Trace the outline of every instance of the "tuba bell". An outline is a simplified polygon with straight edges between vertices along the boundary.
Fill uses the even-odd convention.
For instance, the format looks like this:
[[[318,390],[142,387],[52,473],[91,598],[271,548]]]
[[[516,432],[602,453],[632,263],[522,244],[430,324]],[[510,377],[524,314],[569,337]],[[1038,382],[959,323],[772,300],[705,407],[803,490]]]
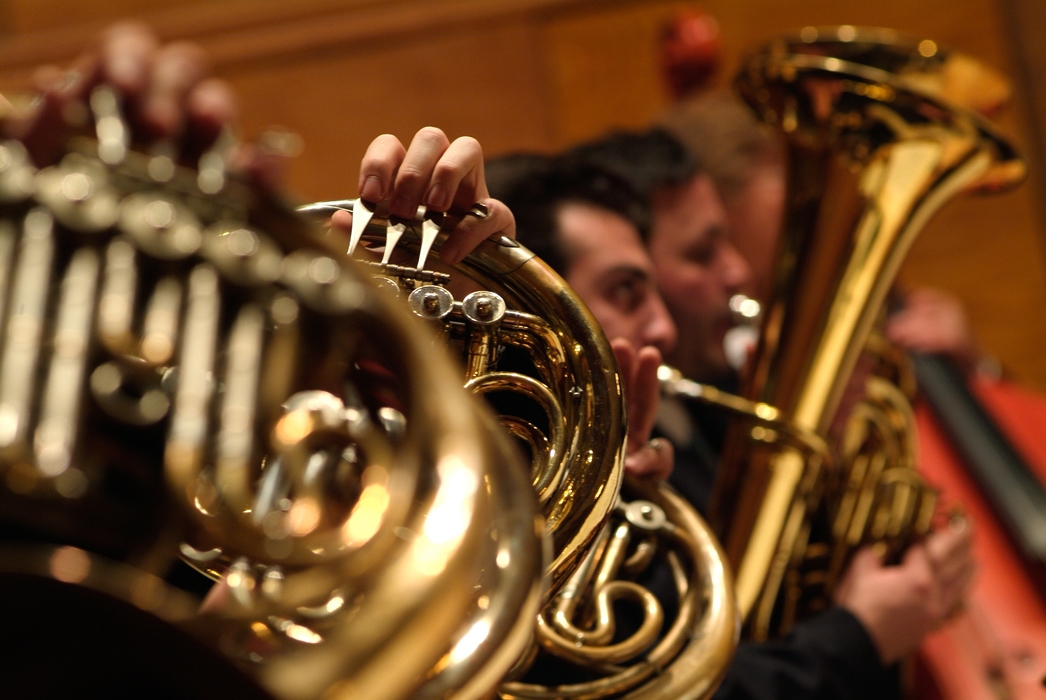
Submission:
[[[741,416],[729,431],[709,514],[736,574],[738,600],[747,634],[759,639],[782,633],[798,618],[825,607],[851,554],[860,546],[875,545],[888,560],[929,530],[936,497],[914,470],[914,434],[908,398],[895,382],[907,369],[874,333],[901,262],[925,222],[951,197],[968,192],[990,192],[1014,185],[1022,179],[1025,165],[1004,137],[973,109],[972,99],[1005,94],[998,77],[963,54],[884,30],[846,28],[810,29],[773,41],[745,62],[734,84],[761,119],[779,129],[787,143],[789,168],[786,213],[776,264],[773,295],[764,312],[759,343],[743,384],[742,397],[703,396]]]

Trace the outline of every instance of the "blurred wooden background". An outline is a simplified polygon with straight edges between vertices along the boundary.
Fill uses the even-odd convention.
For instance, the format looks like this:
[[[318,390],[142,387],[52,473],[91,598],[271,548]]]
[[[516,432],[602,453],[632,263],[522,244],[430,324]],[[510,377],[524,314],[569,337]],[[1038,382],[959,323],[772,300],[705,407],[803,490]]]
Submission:
[[[355,196],[357,164],[369,139],[385,131],[407,139],[422,125],[440,125],[451,137],[467,134],[479,138],[490,155],[518,149],[552,150],[615,127],[643,127],[668,101],[657,61],[657,37],[664,22],[682,7],[699,7],[718,19],[725,59],[716,80],[727,82],[740,55],[773,35],[807,25],[855,24],[889,27],[934,39],[980,56],[1015,79],[1015,101],[999,123],[1029,155],[1033,174],[1026,185],[1008,194],[952,202],[925,231],[906,264],[902,280],[945,288],[963,298],[981,343],[1018,378],[1046,390],[1046,243],[1040,134],[1046,133],[1046,46],[1039,41],[1046,26],[1046,4],[1038,0],[721,0],[351,0],[166,0],[97,0],[79,4],[64,0],[0,0],[0,90],[26,90],[33,65],[68,62],[108,21],[133,16],[147,20],[166,39],[188,38],[204,45],[213,54],[216,72],[233,83],[242,100],[245,136],[253,136],[276,124],[301,134],[306,147],[291,167],[290,184],[301,200]]]

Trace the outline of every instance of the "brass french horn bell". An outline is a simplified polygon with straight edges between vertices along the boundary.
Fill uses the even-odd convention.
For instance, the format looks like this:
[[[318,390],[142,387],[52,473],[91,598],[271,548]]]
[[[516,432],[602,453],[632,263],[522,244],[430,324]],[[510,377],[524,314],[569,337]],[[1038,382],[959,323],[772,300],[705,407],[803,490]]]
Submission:
[[[157,671],[149,680],[197,696],[403,698],[413,694],[429,670],[448,654],[461,618],[479,604],[476,581],[511,579],[518,611],[537,610],[544,566],[538,505],[512,448],[454,378],[450,363],[419,324],[367,282],[343,256],[345,243],[320,234],[293,212],[235,179],[225,167],[230,143],[224,138],[191,169],[162,154],[134,151],[116,92],[102,86],[93,92],[89,107],[95,132],[71,139],[60,164],[37,171],[17,141],[0,143],[0,314],[0,585],[11,588],[28,580],[35,599],[19,598],[17,619],[24,623],[8,686],[45,689],[65,678],[82,693],[93,687],[136,689],[140,673],[105,653],[113,636],[80,615],[55,620],[71,598],[112,611],[112,623],[165,634],[145,667]],[[179,557],[223,579],[202,613],[198,601],[163,580]],[[79,641],[72,650],[38,631],[57,629]],[[188,651],[161,663],[164,649]],[[192,668],[176,668],[190,655]]]
[[[624,408],[613,352],[591,314],[558,275],[517,242],[503,237],[485,242],[451,271],[433,260],[458,216],[483,215],[482,211],[453,215],[420,211],[412,221],[390,217],[384,207],[355,200],[343,200],[303,206],[310,215],[326,216],[340,209],[354,212],[349,252],[369,257],[365,264],[389,292],[404,299],[416,315],[431,322],[460,353],[464,385],[477,394],[512,394],[533,405],[529,411],[501,410],[502,424],[531,454],[531,474],[553,542],[553,560],[546,574],[550,592],[543,610],[533,618],[536,645],[499,691],[503,697],[706,697],[714,691],[732,655],[736,629],[729,577],[715,542],[701,520],[683,500],[668,489],[626,483],[621,497],[625,438]],[[678,586],[679,616],[660,625],[661,604],[650,592],[628,580],[644,569],[654,555],[666,556]],[[645,609],[639,630],[624,640],[614,640],[614,613],[603,605],[624,596]],[[542,656],[562,658],[579,672],[538,684],[523,675],[539,651]],[[460,301],[453,298],[463,275],[469,291]]]

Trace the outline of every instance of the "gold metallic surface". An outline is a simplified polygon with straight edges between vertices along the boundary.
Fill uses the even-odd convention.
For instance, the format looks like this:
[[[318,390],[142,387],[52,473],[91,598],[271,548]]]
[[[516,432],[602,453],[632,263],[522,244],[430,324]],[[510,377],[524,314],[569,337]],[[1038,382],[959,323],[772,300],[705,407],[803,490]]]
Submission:
[[[187,630],[246,688],[283,698],[412,697],[441,658],[485,645],[483,628],[452,644],[466,614],[488,605],[481,592],[510,584],[513,609],[527,620],[498,633],[510,656],[523,647],[540,598],[544,565],[540,510],[521,462],[483,407],[463,390],[447,357],[424,328],[343,260],[344,248],[276,201],[251,190],[224,172],[228,144],[224,139],[193,169],[135,151],[114,94],[103,87],[91,99],[100,138],[77,137],[60,164],[36,173],[17,142],[0,142],[0,305],[0,524],[5,544],[18,543],[0,553],[0,580],[51,579],[107,595]],[[201,607],[161,580],[179,557],[220,580]],[[43,618],[45,628],[77,623]]]
[[[893,555],[928,528],[934,497],[912,471],[910,411],[901,392],[885,388],[870,360],[861,360],[901,262],[922,226],[949,198],[962,193],[997,190],[1017,183],[1024,174],[1024,162],[988,121],[967,107],[986,108],[976,96],[1002,100],[1007,90],[1001,78],[961,54],[885,31],[847,28],[808,28],[798,35],[777,40],[745,62],[735,84],[762,119],[781,130],[789,148],[788,202],[772,300],[764,312],[760,343],[742,393],[749,402],[772,405],[797,432],[816,435],[831,446],[832,460],[807,460],[795,449],[752,441],[752,422],[740,421],[730,432],[710,515],[736,571],[738,599],[749,633],[760,638],[785,630],[796,617],[826,606],[833,585],[854,547],[875,541]]]
[[[488,395],[510,392],[535,406],[538,414],[501,409],[503,425],[526,445],[532,456],[532,477],[552,540],[552,559],[546,574],[548,591],[543,611],[530,615],[525,640],[537,645],[524,658],[523,649],[515,651],[521,663],[499,690],[501,697],[597,697],[704,698],[713,692],[732,657],[738,629],[732,585],[718,545],[701,519],[670,489],[631,483],[621,498],[626,423],[621,385],[610,346],[587,309],[559,277],[521,245],[507,239],[485,241],[446,280],[448,290],[480,288],[458,302],[428,286],[416,286],[421,271],[395,266],[388,250],[394,244],[407,260],[428,244],[436,255],[446,236],[425,240],[422,223],[431,221],[423,209],[407,228],[388,234],[391,223],[379,206],[369,212],[354,249],[358,255],[369,246],[385,245],[377,271],[410,295],[416,315],[439,321],[446,339],[459,345],[467,388]],[[492,664],[480,654],[437,666],[421,696],[480,697],[492,690],[474,682],[463,688],[448,679],[490,674]],[[670,568],[681,607],[675,619],[663,621],[662,602],[633,580],[656,556]],[[557,657],[574,664],[588,680],[550,685],[537,684],[524,675],[536,655],[539,678],[546,658]],[[641,611],[640,627],[622,640],[615,639],[614,600],[626,600]],[[519,621],[517,611],[491,605],[489,627],[504,626],[503,615]],[[349,201],[306,206],[316,214],[340,208],[359,211],[359,204]],[[526,373],[502,369],[505,361],[528,366]],[[465,627],[481,624],[469,616]]]

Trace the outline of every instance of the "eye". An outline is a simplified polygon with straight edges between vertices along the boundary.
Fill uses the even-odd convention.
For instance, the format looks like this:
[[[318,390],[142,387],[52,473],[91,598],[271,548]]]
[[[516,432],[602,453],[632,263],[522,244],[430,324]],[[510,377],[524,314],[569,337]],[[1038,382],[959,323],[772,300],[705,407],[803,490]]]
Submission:
[[[684,250],[684,257],[689,261],[704,267],[711,266],[719,252],[719,247],[726,238],[725,230],[717,227],[710,230],[704,236]]]
[[[685,259],[702,266],[710,266],[716,254],[716,241],[709,240],[688,249],[685,253]]]
[[[644,294],[644,286],[641,280],[631,277],[616,282],[609,289],[608,298],[615,307],[626,311],[630,311],[636,308],[640,303]]]

